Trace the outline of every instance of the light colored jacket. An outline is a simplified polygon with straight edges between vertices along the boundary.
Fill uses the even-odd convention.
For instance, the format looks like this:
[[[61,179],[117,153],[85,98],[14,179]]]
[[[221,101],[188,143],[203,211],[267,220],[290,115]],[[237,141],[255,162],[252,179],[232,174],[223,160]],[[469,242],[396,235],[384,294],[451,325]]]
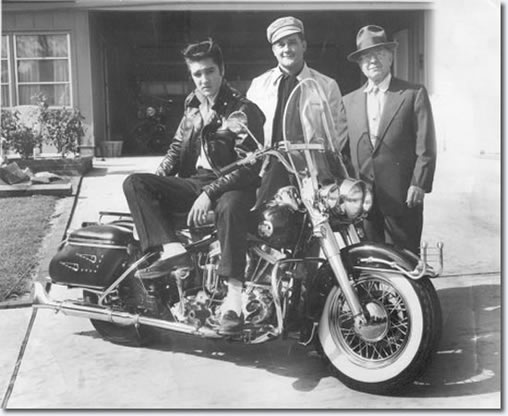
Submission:
[[[264,125],[264,130],[265,146],[270,146],[272,141],[273,123],[277,104],[278,90],[283,73],[278,66],[267,71],[258,77],[254,78],[248,90],[246,95],[248,99],[257,104],[264,114],[266,118]],[[317,81],[325,93],[328,100],[335,124],[336,133],[340,134],[346,127],[345,125],[339,126],[340,114],[344,112],[344,107],[342,101],[342,96],[337,82],[333,79],[305,65],[297,77],[298,81],[311,77]]]

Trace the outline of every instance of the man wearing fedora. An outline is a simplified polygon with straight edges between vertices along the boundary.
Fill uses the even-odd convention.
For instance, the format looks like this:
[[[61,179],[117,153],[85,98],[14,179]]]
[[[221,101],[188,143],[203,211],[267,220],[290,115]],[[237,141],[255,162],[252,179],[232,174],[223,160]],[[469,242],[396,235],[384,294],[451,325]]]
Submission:
[[[266,117],[264,128],[265,145],[269,146],[283,140],[282,127],[283,112],[289,96],[291,92],[301,80],[308,78],[314,78],[320,85],[329,103],[334,119],[337,133],[341,128],[345,128],[345,123],[339,126],[340,113],[344,113],[341,93],[337,81],[307,66],[304,57],[307,45],[304,35],[304,26],[301,20],[291,16],[285,16],[277,19],[270,24],[266,31],[267,39],[271,46],[273,54],[279,64],[254,79],[246,95],[248,99],[257,104]],[[270,199],[276,190],[281,187],[289,184],[289,177],[279,161],[272,160],[261,169],[264,173],[261,186],[258,192],[258,202],[261,203]]]
[[[412,84],[392,76],[390,71],[397,42],[387,41],[385,30],[380,26],[369,25],[360,29],[356,37],[357,49],[347,57],[349,61],[356,62],[367,79],[366,84],[344,97],[348,132],[341,137],[342,148],[349,151],[355,175],[371,185],[374,197],[374,204],[365,223],[365,231],[370,240],[390,243],[418,254],[423,225],[423,204],[425,193],[431,192],[436,163],[436,143],[433,116],[427,92],[424,86]]]

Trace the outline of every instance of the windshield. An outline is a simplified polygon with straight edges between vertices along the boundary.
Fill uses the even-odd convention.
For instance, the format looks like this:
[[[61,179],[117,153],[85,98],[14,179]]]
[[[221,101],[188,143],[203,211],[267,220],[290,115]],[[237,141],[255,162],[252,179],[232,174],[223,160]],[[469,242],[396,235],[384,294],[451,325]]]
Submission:
[[[336,181],[336,179],[348,177],[347,172],[336,150],[336,143],[338,138],[331,110],[320,85],[313,78],[308,78],[301,81],[292,92],[288,100],[283,117],[283,127],[284,139],[290,161],[297,174],[299,182],[309,178],[315,190],[320,187]]]

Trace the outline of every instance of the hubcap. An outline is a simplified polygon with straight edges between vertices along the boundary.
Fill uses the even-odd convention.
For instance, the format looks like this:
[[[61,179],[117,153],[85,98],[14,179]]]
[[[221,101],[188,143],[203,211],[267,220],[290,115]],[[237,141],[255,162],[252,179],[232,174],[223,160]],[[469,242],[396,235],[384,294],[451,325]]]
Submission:
[[[367,323],[355,325],[355,329],[358,335],[368,342],[376,342],[382,339],[387,334],[388,328],[388,316],[384,307],[377,302],[369,302],[365,307],[369,315]]]

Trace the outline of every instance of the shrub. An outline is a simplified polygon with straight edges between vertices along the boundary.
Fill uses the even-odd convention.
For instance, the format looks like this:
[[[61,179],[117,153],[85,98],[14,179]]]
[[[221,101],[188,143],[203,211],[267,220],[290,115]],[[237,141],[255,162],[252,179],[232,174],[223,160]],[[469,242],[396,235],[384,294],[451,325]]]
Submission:
[[[31,98],[36,102],[39,107],[41,112],[40,119],[42,127],[42,135],[45,141],[55,146],[58,152],[64,157],[70,152],[75,153],[78,147],[79,141],[84,135],[84,130],[82,122],[84,118],[78,109],[74,108],[48,109],[47,98],[41,93]]]
[[[45,141],[54,145],[59,153],[64,157],[70,152],[75,153],[77,150],[79,142],[84,133],[82,121],[84,119],[79,110],[64,108],[62,109],[51,109],[42,113],[42,134]]]
[[[23,158],[29,158],[33,156],[33,150],[42,144],[42,137],[40,131],[39,114],[35,108],[25,107],[23,112],[16,108],[14,111],[8,110],[2,110],[1,115],[1,136],[5,139],[5,143],[2,143],[3,149],[10,149],[16,151]]]
[[[39,147],[43,141],[56,147],[57,151],[63,158],[69,153],[76,153],[80,139],[84,136],[84,127],[82,123],[84,118],[77,108],[49,108],[46,97],[41,93],[32,97],[35,106],[21,106],[11,110],[1,110],[1,136],[6,139],[6,147],[19,153],[23,159],[32,157],[34,148]]]

